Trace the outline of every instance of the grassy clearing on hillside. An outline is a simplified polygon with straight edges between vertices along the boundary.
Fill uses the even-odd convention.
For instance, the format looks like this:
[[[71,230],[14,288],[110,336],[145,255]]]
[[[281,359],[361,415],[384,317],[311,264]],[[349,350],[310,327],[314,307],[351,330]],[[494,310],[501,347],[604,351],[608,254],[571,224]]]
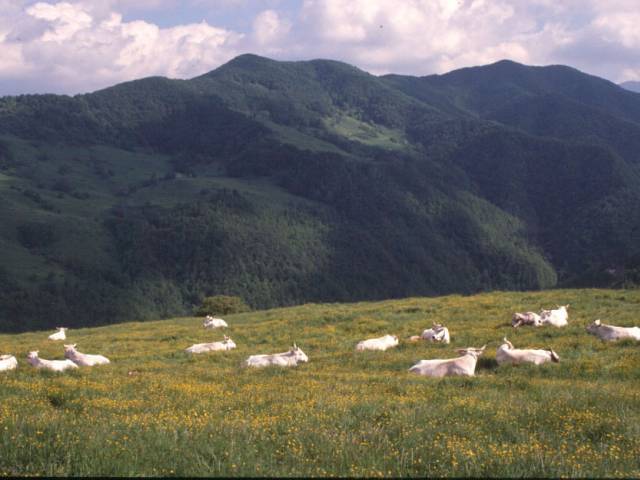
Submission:
[[[341,114],[325,119],[325,124],[328,129],[351,140],[357,141],[368,145],[381,147],[393,150],[407,148],[409,143],[403,132],[385,127],[381,125],[376,125],[364,122],[353,116],[346,114]]]
[[[113,364],[64,374],[35,371],[23,359],[30,349],[40,349],[41,358],[63,358],[62,342],[47,341],[48,332],[0,336],[0,353],[14,353],[19,359],[18,371],[0,373],[0,474],[90,475],[413,476],[640,476],[640,345],[634,342],[605,343],[586,333],[584,326],[595,318],[623,326],[639,325],[640,291],[562,290],[545,292],[497,293],[465,297],[416,298],[372,303],[309,305],[229,316],[227,333],[239,345],[236,351],[189,356],[183,350],[193,343],[222,339],[222,331],[205,331],[197,317],[69,331],[67,343],[77,343],[79,351],[108,355]],[[407,369],[420,359],[453,357],[456,347],[479,346],[488,343],[474,378],[429,379],[409,374]],[[496,367],[495,349],[506,334],[516,347],[551,347],[561,356],[561,363],[540,366]],[[565,328],[510,328],[510,313],[570,303],[570,325]],[[240,366],[248,354],[283,352],[295,340],[311,360],[293,369],[248,370]],[[410,344],[405,339],[431,325],[432,320],[445,323],[451,331],[452,345]],[[354,352],[356,341],[393,332],[401,337],[400,347],[384,352]]]

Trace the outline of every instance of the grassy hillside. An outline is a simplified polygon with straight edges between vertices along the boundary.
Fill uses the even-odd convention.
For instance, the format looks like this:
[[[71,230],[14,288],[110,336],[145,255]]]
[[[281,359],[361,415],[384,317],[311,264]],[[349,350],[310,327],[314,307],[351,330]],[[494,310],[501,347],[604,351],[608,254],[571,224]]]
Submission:
[[[62,344],[48,341],[46,331],[0,336],[0,353],[14,353],[19,359],[18,371],[0,373],[0,473],[7,475],[48,475],[363,476],[636,477],[640,475],[640,351],[637,342],[604,343],[585,332],[584,326],[596,318],[623,326],[638,325],[639,290],[558,290],[546,292],[500,293],[348,304],[312,304],[229,316],[226,332],[239,346],[231,352],[188,356],[183,350],[193,343],[221,339],[223,331],[204,331],[199,318],[185,318],[69,330],[68,337],[82,352],[107,354],[113,364],[59,375],[36,371],[23,360],[28,350],[39,349],[42,358],[62,358]],[[487,350],[478,365],[476,378],[425,379],[408,373],[408,368],[420,359],[453,357],[457,348],[486,345]],[[541,366],[496,367],[494,351],[506,334],[516,347],[551,347],[561,356],[561,363]],[[511,328],[510,319],[512,311],[532,310],[571,303],[568,328]],[[308,354],[310,362],[291,369],[247,370],[240,365],[249,354],[283,352],[294,341]],[[452,336],[452,345],[408,344],[405,339],[431,325],[432,320],[447,324]],[[354,352],[356,341],[393,332],[401,338],[400,346],[385,352]]]

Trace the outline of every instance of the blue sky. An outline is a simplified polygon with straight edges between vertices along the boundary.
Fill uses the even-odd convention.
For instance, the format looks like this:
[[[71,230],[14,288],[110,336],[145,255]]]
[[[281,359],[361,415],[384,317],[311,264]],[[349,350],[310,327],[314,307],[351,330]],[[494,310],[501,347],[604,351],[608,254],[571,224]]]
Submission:
[[[173,78],[190,78],[211,70],[239,54],[249,52],[282,60],[328,58],[345,61],[374,74],[395,73],[422,75],[445,72],[461,67],[486,64],[505,58],[532,65],[565,64],[616,82],[640,79],[640,0],[230,0],[0,0],[0,96],[27,93],[83,93],[144,76],[161,75]]]

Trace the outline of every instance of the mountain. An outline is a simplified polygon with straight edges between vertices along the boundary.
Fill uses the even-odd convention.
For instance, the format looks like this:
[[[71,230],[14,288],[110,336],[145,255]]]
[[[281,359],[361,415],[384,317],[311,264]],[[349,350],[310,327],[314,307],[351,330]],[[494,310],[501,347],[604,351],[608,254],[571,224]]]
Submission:
[[[640,82],[636,81],[627,81],[620,84],[620,87],[624,88],[624,89],[639,93],[640,93]]]
[[[328,60],[282,62],[245,54],[213,71],[188,81],[153,77],[125,83],[90,94],[73,96],[33,95],[0,98],[0,309],[1,329],[23,330],[63,323],[74,326],[186,314],[208,294],[237,294],[257,308],[317,301],[349,301],[489,290],[633,284],[640,270],[640,97],[607,81],[564,66],[531,67],[508,61],[424,77],[389,75],[377,77],[346,64]]]

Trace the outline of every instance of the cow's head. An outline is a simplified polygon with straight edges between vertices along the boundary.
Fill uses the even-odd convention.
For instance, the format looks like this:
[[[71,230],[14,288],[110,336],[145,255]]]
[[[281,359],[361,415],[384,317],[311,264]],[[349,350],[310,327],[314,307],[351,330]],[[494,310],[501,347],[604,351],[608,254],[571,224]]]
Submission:
[[[75,351],[77,344],[72,344],[66,345],[67,344],[63,345],[65,353],[68,352],[75,352]]]
[[[230,349],[236,348],[236,345],[234,341],[229,337],[225,335],[224,334],[224,338],[223,343],[228,351]]]
[[[601,322],[600,319],[594,320],[591,324],[586,327],[586,330],[591,333],[593,333],[597,331],[601,326]]]
[[[294,343],[292,349],[289,351],[293,354],[293,358],[294,358],[296,362],[308,362],[308,358],[306,354],[297,346],[295,342]]]
[[[37,359],[38,357],[39,351],[37,350],[35,351],[30,351],[27,356],[26,358],[29,359]]]
[[[431,339],[434,341],[440,342],[445,340],[447,332],[446,328],[440,325],[438,328],[434,329],[433,334],[432,332]]]
[[[560,357],[557,355],[558,354],[551,349],[549,347],[547,350],[550,354],[551,360],[556,363],[559,363],[560,361]]]
[[[504,337],[503,340],[503,345],[507,345],[509,350],[514,348],[513,344],[509,341],[508,342],[507,337]]]
[[[469,347],[465,349],[458,349],[457,352],[463,356],[466,355],[470,355],[477,359],[478,357],[482,355],[486,347],[486,345],[482,346],[484,347],[479,348]]]

